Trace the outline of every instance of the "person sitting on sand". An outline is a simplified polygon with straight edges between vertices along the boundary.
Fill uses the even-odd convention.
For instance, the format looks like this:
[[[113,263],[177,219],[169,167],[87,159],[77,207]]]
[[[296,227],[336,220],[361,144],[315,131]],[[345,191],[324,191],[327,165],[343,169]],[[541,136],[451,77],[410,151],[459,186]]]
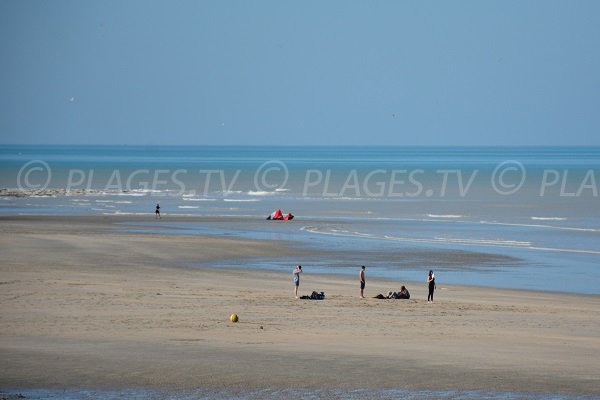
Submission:
[[[379,294],[376,296],[374,296],[374,298],[381,299],[394,299],[394,294],[395,292],[390,291],[386,294],[388,295]]]
[[[398,294],[398,298],[401,299],[410,299],[410,294],[407,289],[403,284],[400,291]]]
[[[376,296],[374,296],[374,298],[381,299],[410,299],[410,294],[404,284],[399,292],[388,291],[387,295],[379,294]]]

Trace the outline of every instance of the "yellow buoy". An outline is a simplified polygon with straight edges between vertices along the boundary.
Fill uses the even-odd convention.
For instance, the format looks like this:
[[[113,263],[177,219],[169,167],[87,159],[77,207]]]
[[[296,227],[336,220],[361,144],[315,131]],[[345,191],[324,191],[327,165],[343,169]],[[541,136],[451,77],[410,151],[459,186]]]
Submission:
[[[237,314],[233,313],[230,316],[230,321],[236,323],[234,322],[238,322],[239,319]]]

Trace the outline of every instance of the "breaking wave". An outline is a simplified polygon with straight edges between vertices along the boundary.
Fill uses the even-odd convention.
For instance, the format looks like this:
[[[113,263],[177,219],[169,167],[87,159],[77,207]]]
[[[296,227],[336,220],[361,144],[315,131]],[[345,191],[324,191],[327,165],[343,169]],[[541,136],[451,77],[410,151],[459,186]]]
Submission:
[[[226,198],[222,200],[226,202],[257,202],[261,200],[257,199],[230,199]]]
[[[393,236],[384,234],[370,233],[363,232],[329,228],[330,229],[311,226],[303,226],[301,230],[312,233],[326,235],[345,237],[364,238],[391,241],[414,243],[439,244],[446,245],[488,246],[495,247],[500,247],[519,248],[531,250],[560,252],[590,254],[600,254],[599,250],[577,249],[555,248],[540,246],[528,241],[492,239],[459,238],[453,237],[440,237],[422,238]]]
[[[275,191],[271,192],[267,191],[249,191],[247,194],[251,196],[266,196],[275,195],[276,193]]]
[[[210,198],[200,198],[186,197],[182,197],[182,200],[185,201],[215,201],[218,199]]]
[[[427,217],[432,218],[446,218],[453,219],[460,218],[464,218],[467,217],[462,215],[446,214],[439,215],[437,214],[427,214]]]

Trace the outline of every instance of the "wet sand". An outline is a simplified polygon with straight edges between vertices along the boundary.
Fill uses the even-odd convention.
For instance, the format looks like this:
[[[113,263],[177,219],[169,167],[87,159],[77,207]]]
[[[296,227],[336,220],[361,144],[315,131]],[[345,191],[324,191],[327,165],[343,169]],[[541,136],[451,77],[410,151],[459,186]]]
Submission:
[[[181,389],[201,387],[272,388],[398,388],[409,389],[510,391],[600,395],[600,382],[596,375],[600,353],[600,296],[591,296],[439,285],[435,304],[428,303],[425,283],[407,283],[412,300],[378,300],[371,297],[400,287],[400,282],[367,279],[366,300],[358,299],[358,281],[354,277],[313,275],[306,264],[299,292],[325,291],[326,301],[306,301],[293,298],[291,269],[310,252],[281,243],[181,235],[111,232],[114,222],[130,221],[132,217],[0,217],[0,357],[2,364],[0,387],[49,388],[156,388]],[[207,264],[222,257],[243,259],[268,256],[289,257],[291,273],[188,267],[197,261]],[[233,311],[241,317],[235,325],[228,318]]]

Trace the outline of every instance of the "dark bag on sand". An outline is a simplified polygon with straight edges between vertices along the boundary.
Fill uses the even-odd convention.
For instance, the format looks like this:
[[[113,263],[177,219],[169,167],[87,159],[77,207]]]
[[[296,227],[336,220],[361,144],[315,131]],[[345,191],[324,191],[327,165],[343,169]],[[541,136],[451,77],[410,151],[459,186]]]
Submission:
[[[325,296],[324,292],[319,292],[313,291],[311,295],[309,296],[303,296],[299,297],[302,299],[317,300],[324,300],[325,298]]]

